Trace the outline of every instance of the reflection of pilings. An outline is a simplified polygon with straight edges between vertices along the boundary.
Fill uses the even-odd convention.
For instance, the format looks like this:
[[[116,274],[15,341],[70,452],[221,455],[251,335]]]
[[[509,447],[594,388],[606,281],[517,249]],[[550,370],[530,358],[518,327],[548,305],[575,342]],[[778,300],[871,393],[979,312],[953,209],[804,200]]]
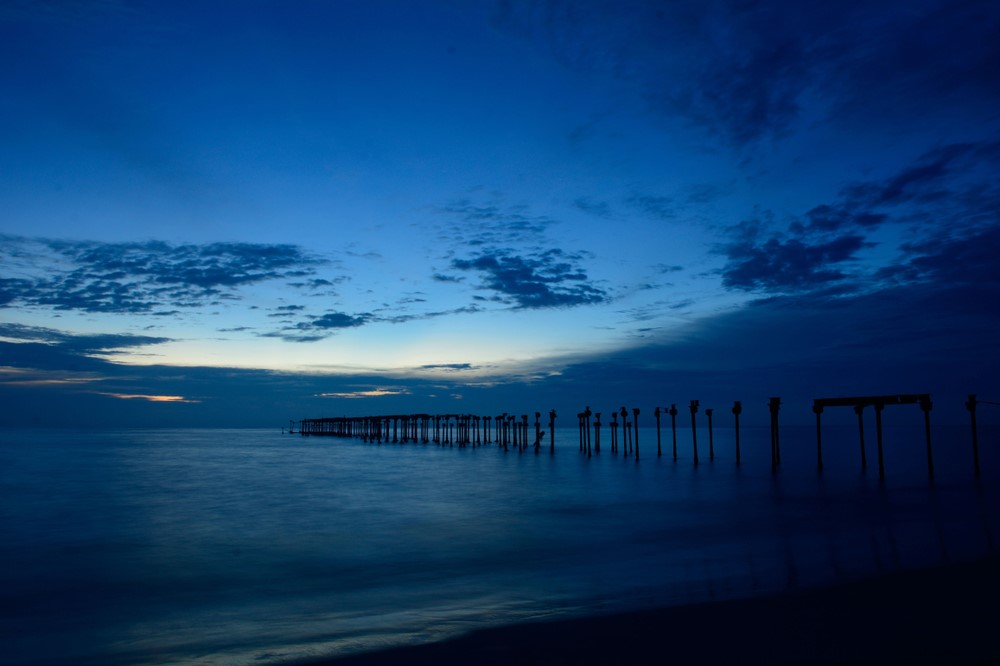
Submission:
[[[675,404],[672,404],[669,411],[671,417],[673,460],[677,461],[677,443],[676,422],[676,418],[678,411]]]
[[[965,403],[966,408],[970,412],[973,450],[974,468],[976,479],[980,478],[979,446],[978,439],[976,414],[977,402],[977,394],[969,394],[968,399]]]
[[[736,463],[738,467],[741,463],[740,432],[739,420],[742,409],[741,401],[735,401],[732,410],[735,420],[735,435]]]
[[[781,402],[780,397],[770,397],[769,402],[771,433],[771,442],[772,470],[776,470],[780,462],[780,446],[778,422],[778,414]]]
[[[694,464],[699,465],[699,460],[697,442],[696,415],[699,407],[699,400],[691,400],[689,407],[691,415]]]

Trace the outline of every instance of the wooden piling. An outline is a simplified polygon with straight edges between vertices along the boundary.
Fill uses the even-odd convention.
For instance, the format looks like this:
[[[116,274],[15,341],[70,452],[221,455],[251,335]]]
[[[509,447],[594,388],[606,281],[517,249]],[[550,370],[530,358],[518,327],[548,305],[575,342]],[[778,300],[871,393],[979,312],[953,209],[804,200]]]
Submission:
[[[965,406],[970,413],[972,436],[973,452],[974,468],[975,478],[980,479],[980,474],[979,448],[976,416],[977,402],[977,394],[969,394]]]
[[[741,463],[740,434],[740,427],[739,422],[742,409],[741,401],[735,401],[732,410],[735,420],[735,437],[736,459],[736,464],[738,467]]]
[[[699,460],[697,442],[696,415],[699,405],[699,400],[691,400],[689,407],[691,415],[692,427],[693,455],[694,461],[694,465],[698,466]]]

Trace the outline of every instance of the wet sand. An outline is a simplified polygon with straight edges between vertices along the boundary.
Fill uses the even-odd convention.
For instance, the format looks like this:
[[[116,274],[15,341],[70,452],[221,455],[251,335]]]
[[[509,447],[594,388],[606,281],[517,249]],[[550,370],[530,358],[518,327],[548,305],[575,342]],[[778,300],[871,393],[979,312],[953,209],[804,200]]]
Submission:
[[[540,665],[631,664],[1000,664],[1000,556],[985,560],[911,572],[902,572],[826,588],[785,593],[778,596],[666,608],[611,616],[543,622],[481,630],[444,642],[356,655],[334,660],[307,662],[312,666],[367,666],[389,664],[535,664]]]

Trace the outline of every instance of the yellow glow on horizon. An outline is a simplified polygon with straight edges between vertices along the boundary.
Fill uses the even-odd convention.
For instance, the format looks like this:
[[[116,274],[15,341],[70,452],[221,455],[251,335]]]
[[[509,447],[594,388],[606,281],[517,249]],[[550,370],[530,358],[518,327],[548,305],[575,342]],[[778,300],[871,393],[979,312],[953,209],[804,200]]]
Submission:
[[[182,396],[162,395],[126,394],[107,392],[99,392],[96,394],[126,400],[144,400],[152,402],[183,403],[198,403],[202,401],[197,400],[187,399]]]

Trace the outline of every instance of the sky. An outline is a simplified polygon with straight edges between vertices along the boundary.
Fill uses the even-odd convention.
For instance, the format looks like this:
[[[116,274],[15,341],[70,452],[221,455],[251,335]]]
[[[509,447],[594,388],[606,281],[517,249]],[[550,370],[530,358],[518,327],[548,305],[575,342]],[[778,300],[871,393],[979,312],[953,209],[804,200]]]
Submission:
[[[0,5],[0,387],[1,425],[275,426],[304,417],[407,413],[579,412],[584,405],[656,407],[697,399],[721,409],[743,400],[746,418],[766,420],[766,397],[782,395],[788,420],[809,422],[815,397],[931,392],[942,418],[960,420],[966,393],[1000,401],[1000,74],[1000,5],[994,2],[602,1],[231,1],[188,2],[9,0]]]

